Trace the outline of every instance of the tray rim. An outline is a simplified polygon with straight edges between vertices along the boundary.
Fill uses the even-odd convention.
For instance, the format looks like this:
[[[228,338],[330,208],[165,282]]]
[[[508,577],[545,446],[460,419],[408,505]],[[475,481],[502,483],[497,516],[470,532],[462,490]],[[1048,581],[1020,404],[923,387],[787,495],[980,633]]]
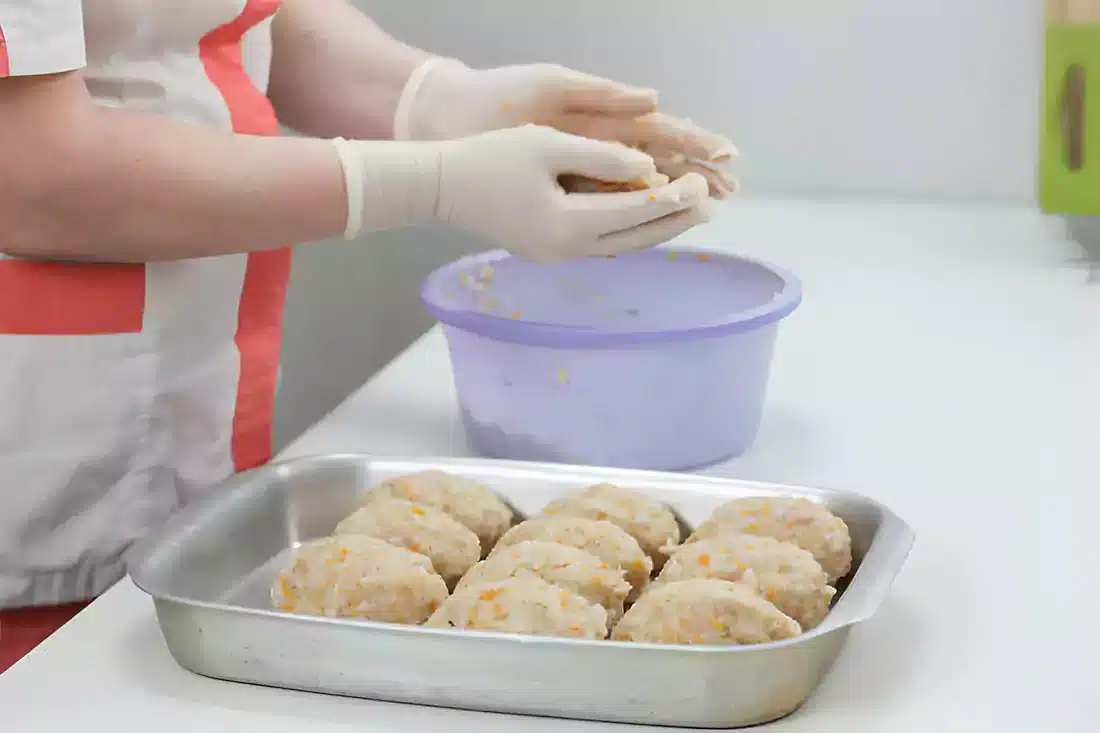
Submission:
[[[854,491],[696,474],[586,466],[581,465],[438,456],[381,456],[365,453],[339,452],[289,456],[231,476],[216,485],[220,488],[176,513],[163,527],[132,545],[126,556],[127,573],[134,585],[158,604],[165,602],[218,613],[260,618],[283,624],[304,624],[415,638],[453,639],[453,643],[481,641],[551,648],[594,648],[620,651],[613,653],[671,653],[699,655],[752,654],[810,643],[817,638],[862,623],[872,617],[881,601],[869,611],[841,622],[829,623],[836,606],[821,624],[791,639],[745,646],[666,644],[540,636],[488,631],[442,629],[359,620],[312,616],[188,598],[155,588],[156,582],[144,577],[149,558],[183,531],[189,521],[219,503],[258,476],[290,470],[303,464],[338,462],[408,464],[430,468],[440,464],[557,473],[565,477],[583,475],[595,478],[617,478],[628,487],[648,479],[667,484],[700,484],[704,486],[745,488],[767,494],[823,500],[832,496],[872,507],[894,526],[901,539],[884,585],[888,591],[905,564],[915,542],[915,532],[909,524],[883,503]],[[849,588],[859,576],[859,569],[849,582]],[[877,546],[873,541],[867,555]]]

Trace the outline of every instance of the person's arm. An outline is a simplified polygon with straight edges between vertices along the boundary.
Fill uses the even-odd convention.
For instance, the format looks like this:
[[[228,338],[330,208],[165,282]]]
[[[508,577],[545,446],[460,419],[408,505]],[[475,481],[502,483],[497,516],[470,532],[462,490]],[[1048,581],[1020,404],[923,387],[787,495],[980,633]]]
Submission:
[[[70,0],[18,0],[0,5],[0,235],[0,252],[17,258],[117,262],[170,260],[256,251],[307,241],[437,221],[481,234],[497,245],[542,261],[555,261],[656,245],[705,220],[706,180],[691,175],[655,190],[584,198],[567,195],[556,182],[559,175],[574,174],[610,180],[632,180],[655,173],[653,158],[624,146],[595,141],[533,126],[438,143],[252,137],[198,127],[157,116],[99,107],[90,96],[78,70],[84,63],[81,5]],[[525,211],[525,220],[517,223],[513,211]]]
[[[472,70],[457,60],[442,58],[394,39],[346,0],[285,0],[273,23],[274,50],[269,95],[282,122],[306,134],[364,139],[433,140],[451,139],[531,123],[548,125],[565,132],[633,145],[653,154],[662,173],[675,178],[694,171],[707,179],[713,195],[724,197],[736,190],[736,182],[720,167],[737,154],[732,142],[687,120],[657,113],[657,93],[551,64],[531,64]]]
[[[162,117],[99,107],[91,98],[80,72],[85,63],[82,4],[73,0],[11,0],[0,4],[0,223],[0,253],[22,258],[103,261],[153,261],[261,250],[339,234],[344,231],[348,207],[339,155],[329,141],[255,138],[201,128]]]
[[[634,180],[655,174],[652,158],[631,148],[567,135],[544,127],[527,126],[444,143],[265,138],[219,133],[162,118],[99,108],[91,102],[77,73],[0,81],[0,252],[22,258],[122,262],[180,259],[262,250],[300,242],[435,221],[480,234],[495,244],[534,260],[550,262],[653,246],[705,221],[706,180],[690,175],[652,191],[582,197],[569,196],[556,184],[557,175],[574,174],[609,180]]]
[[[341,235],[346,227],[347,201],[339,158],[328,140],[251,137],[203,128],[161,117],[99,107],[89,96],[79,72],[0,80],[0,222],[0,251],[15,257],[126,262],[180,259],[268,249]]]
[[[393,137],[394,113],[411,73],[434,55],[394,39],[346,0],[285,0],[272,25],[274,50],[268,94],[282,123],[300,132],[313,136],[365,139],[389,139]]]

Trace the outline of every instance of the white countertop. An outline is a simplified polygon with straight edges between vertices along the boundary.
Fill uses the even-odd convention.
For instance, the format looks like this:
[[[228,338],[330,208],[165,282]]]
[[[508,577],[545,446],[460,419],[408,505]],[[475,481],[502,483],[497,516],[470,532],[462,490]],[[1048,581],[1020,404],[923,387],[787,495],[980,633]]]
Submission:
[[[1064,238],[1061,221],[1020,209],[878,204],[743,201],[723,206],[719,218],[689,240],[762,257],[790,268],[804,279],[805,303],[782,327],[765,423],[752,453],[712,471],[742,477],[858,490],[888,504],[915,526],[918,541],[889,601],[872,621],[855,631],[837,665],[803,710],[767,730],[861,733],[1096,731],[1100,714],[1097,663],[1100,653],[1100,597],[1095,539],[1100,506],[1100,283],[1089,284],[1080,249]],[[402,733],[437,731],[609,731],[617,726],[479,714],[318,696],[218,682],[193,675],[174,665],[159,634],[150,600],[125,580],[0,679],[0,728],[23,733],[72,730],[147,733],[154,731],[343,731]],[[441,335],[433,330],[288,450],[285,455],[343,451],[396,455],[467,455]]]

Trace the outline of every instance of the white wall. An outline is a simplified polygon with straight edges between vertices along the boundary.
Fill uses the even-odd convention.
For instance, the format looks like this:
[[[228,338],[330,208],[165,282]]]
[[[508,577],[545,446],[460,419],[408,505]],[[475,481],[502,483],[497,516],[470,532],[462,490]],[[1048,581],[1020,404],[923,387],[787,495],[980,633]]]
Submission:
[[[358,0],[382,25],[401,37],[481,65],[548,59],[660,89],[668,108],[728,133],[743,147],[745,181],[754,192],[867,192],[946,196],[983,196],[1023,200],[1031,197],[1038,122],[1036,111],[1041,68],[1042,0],[557,0],[548,3],[525,0]],[[770,3],[789,12],[753,10]],[[796,8],[819,7],[799,16]]]
[[[743,151],[740,173],[748,194],[874,195],[1033,201],[1040,84],[1043,0],[607,0],[355,0],[395,36],[478,65],[550,60],[662,90],[663,106],[730,135]],[[419,308],[416,285],[429,270],[478,245],[444,232],[413,231],[366,238],[352,245],[303,247],[296,260],[287,320],[284,380],[278,415],[280,441],[296,434],[333,407],[431,324]]]

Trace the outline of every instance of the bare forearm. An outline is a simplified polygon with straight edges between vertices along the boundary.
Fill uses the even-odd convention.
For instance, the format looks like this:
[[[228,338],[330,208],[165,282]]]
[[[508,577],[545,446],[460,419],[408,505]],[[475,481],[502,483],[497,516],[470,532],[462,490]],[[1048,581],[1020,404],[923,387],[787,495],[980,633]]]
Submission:
[[[6,169],[15,175],[0,176],[0,219],[7,224],[0,236],[0,251],[19,257],[103,261],[156,261],[262,250],[341,234],[346,220],[346,199],[342,170],[331,144],[323,140],[249,137],[199,127],[159,117],[76,104],[62,113],[56,109],[24,124],[39,124],[33,144],[2,146]],[[4,132],[15,135],[20,124],[9,116]],[[34,105],[23,105],[13,113],[32,115]]]
[[[282,122],[303,133],[324,137],[343,137],[363,139],[388,139],[392,137],[394,112],[405,83],[413,71],[432,55],[394,39],[345,0],[287,0],[273,22],[274,52],[269,94]]]

